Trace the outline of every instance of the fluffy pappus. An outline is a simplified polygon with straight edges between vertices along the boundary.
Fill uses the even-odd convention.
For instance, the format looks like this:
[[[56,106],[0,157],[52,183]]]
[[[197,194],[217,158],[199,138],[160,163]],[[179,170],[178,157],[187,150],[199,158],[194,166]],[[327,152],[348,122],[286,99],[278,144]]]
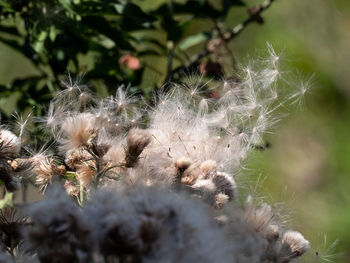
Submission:
[[[151,136],[147,131],[136,128],[130,130],[127,137],[125,153],[125,161],[126,167],[133,167],[136,163],[140,155],[144,149],[151,141]]]
[[[89,145],[94,137],[96,132],[97,127],[95,126],[96,118],[93,114],[89,113],[81,113],[79,114],[75,114],[66,118],[63,122],[61,128],[62,132],[62,136],[59,141],[63,149],[67,151],[76,149],[80,147],[85,147]]]
[[[283,236],[281,242],[281,248],[279,252],[279,258],[280,256],[279,262],[288,262],[294,258],[298,257],[302,255],[308,250],[310,246],[308,241],[304,238],[302,234],[296,231],[288,231],[283,234]]]
[[[2,128],[1,130],[0,128],[0,152],[1,156],[6,157],[6,156],[10,157],[14,156],[19,153],[19,152],[21,148],[21,142],[20,138],[10,131]]]

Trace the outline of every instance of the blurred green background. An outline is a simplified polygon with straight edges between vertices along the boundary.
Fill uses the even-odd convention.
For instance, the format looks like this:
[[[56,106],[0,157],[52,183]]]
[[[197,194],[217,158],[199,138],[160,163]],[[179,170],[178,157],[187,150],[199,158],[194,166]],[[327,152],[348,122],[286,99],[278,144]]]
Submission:
[[[307,95],[302,104],[288,109],[288,113],[267,138],[272,147],[265,151],[256,151],[252,153],[244,171],[246,182],[257,182],[260,195],[267,195],[267,201],[274,203],[285,202],[292,219],[288,224],[305,235],[311,241],[313,249],[309,256],[319,255],[320,260],[335,262],[346,262],[350,255],[350,84],[350,0],[276,0],[271,7],[263,14],[264,24],[254,23],[248,26],[245,31],[228,45],[236,61],[243,62],[249,57],[253,58],[264,55],[267,41],[284,56],[287,65],[285,70],[296,69],[304,76],[315,74],[312,91]],[[69,62],[69,57],[59,73],[64,77],[67,68],[75,74],[86,73],[87,84],[93,86],[102,96],[113,91],[121,84],[127,83],[147,97],[152,89],[159,87],[165,80],[170,40],[179,45],[189,46],[186,52],[179,51],[179,57],[174,57],[173,67],[180,65],[186,56],[201,50],[203,43],[197,39],[183,42],[187,37],[213,28],[212,20],[198,15],[190,18],[173,15],[176,21],[182,21],[187,26],[166,28],[155,20],[156,28],[151,30],[144,22],[155,23],[148,17],[144,17],[145,21],[130,28],[131,36],[125,36],[125,40],[136,38],[142,41],[135,42],[136,51],[127,47],[118,49],[118,39],[93,39],[104,47],[90,52],[79,51],[70,55],[78,57],[79,62]],[[42,82],[29,83],[33,76],[40,76],[40,72],[29,57],[2,40],[6,37],[16,40],[16,36],[6,33],[0,33],[0,109],[4,119],[9,118],[15,110],[24,111],[35,107],[35,112],[41,114],[44,105],[59,87],[58,82],[47,67],[42,69],[47,74]],[[238,1],[231,1],[235,5],[227,10],[226,15],[217,19],[227,28],[231,28],[242,21],[247,17],[247,8],[260,4],[261,1],[245,0],[243,5]],[[141,7],[142,11],[170,24],[165,14],[150,14],[168,0],[144,1],[130,1]],[[141,67],[134,70],[119,58],[126,54],[133,54],[141,63]],[[16,14],[14,18],[3,17],[1,25],[11,26],[22,21]],[[42,17],[44,31],[57,22],[54,17]],[[90,48],[92,43],[87,44],[78,36],[71,45],[85,45]],[[70,1],[53,1],[55,8],[62,5],[62,11]],[[227,76],[230,69],[229,63],[225,62],[223,66]],[[170,37],[169,32],[179,30],[179,36]],[[148,43],[152,48],[143,48],[141,55],[139,47]],[[87,36],[96,37],[93,31],[88,31]],[[109,19],[113,19],[112,14],[101,14]],[[95,58],[98,52],[109,54]],[[340,240],[334,250],[331,243]],[[99,70],[90,74],[98,64]],[[44,52],[37,45],[37,53]],[[77,34],[80,32],[72,30],[69,34]],[[37,41],[31,39],[32,48]],[[59,32],[66,34],[63,26]],[[147,43],[149,35],[154,39]],[[21,24],[15,26],[21,30]],[[63,55],[58,52],[56,58]],[[84,17],[79,21],[85,23]],[[55,42],[53,35],[51,41]]]
[[[277,1],[265,14],[266,22],[264,27],[252,26],[238,39],[232,44],[237,51],[237,56],[242,57],[262,49],[268,40],[273,47],[284,52],[287,61],[305,75],[316,74],[313,83],[313,88],[301,107],[297,106],[289,115],[283,119],[269,139],[272,146],[268,151],[253,153],[252,161],[247,165],[254,178],[260,177],[262,193],[271,192],[270,200],[286,202],[286,207],[292,207],[292,224],[310,240],[313,246],[313,253],[318,252],[320,258],[334,262],[348,262],[350,254],[350,101],[349,73],[350,65],[350,1],[332,0],[284,1]],[[337,246],[333,249],[332,243],[339,239]]]

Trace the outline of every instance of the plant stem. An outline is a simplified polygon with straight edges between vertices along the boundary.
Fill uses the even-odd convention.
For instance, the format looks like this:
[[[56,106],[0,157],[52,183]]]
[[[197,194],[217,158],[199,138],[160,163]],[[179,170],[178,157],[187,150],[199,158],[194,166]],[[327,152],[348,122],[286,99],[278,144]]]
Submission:
[[[225,37],[222,41],[228,42],[237,37],[240,33],[244,31],[248,25],[256,21],[257,17],[263,12],[269,8],[275,0],[266,0],[258,7],[255,13],[251,15],[245,20],[241,23],[237,25],[231,30],[225,33]],[[203,58],[207,56],[213,52],[213,49],[209,49],[208,44],[207,44],[202,51],[192,57],[188,63],[186,65],[177,67],[166,80],[165,85],[174,75],[184,71],[191,68],[197,64]],[[210,43],[210,41],[207,42]]]

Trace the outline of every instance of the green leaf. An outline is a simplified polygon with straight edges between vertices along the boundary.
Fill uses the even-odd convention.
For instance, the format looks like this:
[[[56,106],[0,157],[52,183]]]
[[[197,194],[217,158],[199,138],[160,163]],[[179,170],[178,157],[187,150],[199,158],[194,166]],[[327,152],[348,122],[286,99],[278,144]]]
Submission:
[[[7,98],[3,97],[0,100],[0,110],[8,116],[12,116],[11,115],[17,108],[17,104],[21,97],[22,97],[22,93],[17,91],[16,92],[12,92],[10,96],[6,97]]]
[[[54,42],[56,38],[57,33],[56,30],[55,26],[51,26],[49,30],[49,37],[52,42]]]
[[[206,33],[198,33],[200,34],[192,35],[190,36],[181,41],[178,46],[181,50],[185,50],[189,48],[199,44],[209,39],[210,37],[210,35]]]
[[[115,11],[114,5],[116,1],[110,1],[106,0],[98,2],[94,1],[84,1],[84,3],[75,6],[75,10],[79,15],[84,16],[90,15],[94,16],[98,15],[100,16],[111,15],[115,15],[116,13],[116,9]]]
[[[0,5],[2,9],[3,7],[3,11],[8,12],[14,12],[14,10],[12,8],[10,3],[7,2],[9,1],[1,0],[0,1]]]
[[[47,31],[42,31],[39,35],[36,42],[34,43],[33,44],[33,48],[37,53],[41,53],[43,51],[44,47],[44,44],[46,37],[47,39],[48,33]]]
[[[23,52],[22,48],[18,43],[18,42],[14,40],[10,40],[2,37],[0,37],[0,41],[4,43],[17,51],[19,51],[21,53]]]
[[[130,18],[131,20],[130,21],[137,24],[144,25],[147,23],[152,23],[155,19],[155,18],[143,12],[141,8],[138,6],[132,3],[129,2],[125,4],[115,4],[116,11],[120,14],[125,18]]]
[[[59,3],[68,11],[73,14],[75,13],[73,9],[72,2],[69,0],[58,0]]]
[[[72,171],[67,171],[64,177],[66,180],[76,182],[77,180],[77,173],[76,173]]]
[[[104,35],[113,40],[118,48],[129,50],[134,50],[133,46],[130,43],[130,39],[131,37],[124,31],[120,30],[108,21],[103,17],[95,16],[87,16],[82,18],[83,23],[89,27],[94,29],[99,33]]]
[[[228,8],[232,6],[245,6],[245,3],[243,1],[239,0],[222,0],[222,5],[224,9]]]
[[[2,209],[8,206],[12,206],[13,204],[13,193],[11,192],[7,192],[7,190],[4,197],[1,201],[0,199],[0,209]]]

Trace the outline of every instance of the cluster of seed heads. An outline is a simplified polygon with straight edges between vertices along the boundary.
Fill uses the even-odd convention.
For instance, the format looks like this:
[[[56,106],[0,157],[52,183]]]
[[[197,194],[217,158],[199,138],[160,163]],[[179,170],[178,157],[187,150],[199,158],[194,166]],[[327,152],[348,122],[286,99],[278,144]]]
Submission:
[[[242,67],[237,76],[220,84],[214,89],[205,84],[192,83],[188,85],[176,84],[166,93],[158,92],[150,104],[132,95],[123,87],[118,88],[116,95],[100,100],[85,87],[70,82],[51,102],[47,116],[34,119],[42,129],[41,133],[49,143],[38,152],[31,150],[31,139],[26,137],[23,124],[17,136],[3,125],[0,130],[0,178],[8,192],[16,192],[22,186],[35,185],[44,195],[45,199],[32,204],[24,203],[20,207],[2,208],[0,218],[1,245],[0,262],[162,262],[285,263],[301,256],[309,249],[309,243],[299,232],[283,229],[277,212],[268,204],[259,204],[249,195],[243,205],[238,199],[237,178],[241,173],[242,164],[251,150],[263,148],[265,144],[263,135],[278,121],[275,110],[289,101],[295,102],[296,95],[292,94],[283,101],[279,99],[278,82],[284,80],[280,71],[280,57],[270,48],[270,57],[248,67]]]

